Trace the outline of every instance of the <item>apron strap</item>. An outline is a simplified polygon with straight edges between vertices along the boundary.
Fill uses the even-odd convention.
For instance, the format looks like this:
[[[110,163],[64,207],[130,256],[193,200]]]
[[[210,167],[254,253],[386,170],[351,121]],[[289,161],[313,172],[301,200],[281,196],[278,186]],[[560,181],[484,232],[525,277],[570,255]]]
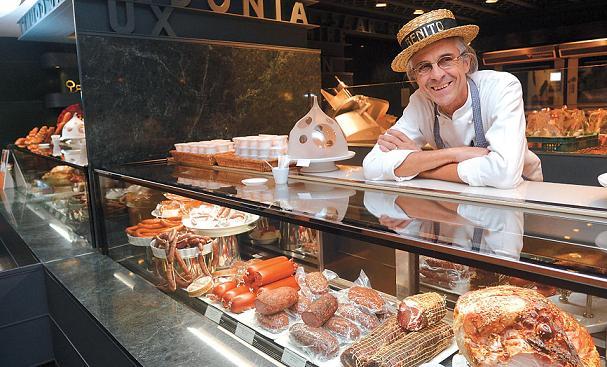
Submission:
[[[473,116],[473,120],[475,132],[474,147],[480,147],[487,148],[489,145],[486,139],[482,122],[480,98],[478,89],[475,83],[472,79],[468,79],[468,83],[470,90],[472,102]],[[438,117],[439,115],[438,110],[438,106],[434,103],[434,114],[435,116],[433,133],[436,145],[438,149],[443,149],[446,147],[440,135],[440,127]]]

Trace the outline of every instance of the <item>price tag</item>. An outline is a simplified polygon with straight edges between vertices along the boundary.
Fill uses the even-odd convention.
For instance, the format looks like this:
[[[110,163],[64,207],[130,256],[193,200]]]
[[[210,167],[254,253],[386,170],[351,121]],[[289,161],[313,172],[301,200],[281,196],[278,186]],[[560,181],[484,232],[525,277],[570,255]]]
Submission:
[[[248,327],[240,323],[238,323],[235,331],[235,335],[246,342],[250,344],[252,344],[254,339],[255,333],[255,331]]]
[[[207,305],[207,308],[205,312],[205,316],[214,322],[218,324],[220,323],[221,317],[223,313],[222,311],[210,305]]]
[[[285,348],[282,355],[281,360],[281,362],[285,364],[290,367],[305,367],[306,363],[306,359],[294,352],[287,348]]]
[[[296,165],[300,167],[309,167],[310,163],[310,159],[298,159]]]

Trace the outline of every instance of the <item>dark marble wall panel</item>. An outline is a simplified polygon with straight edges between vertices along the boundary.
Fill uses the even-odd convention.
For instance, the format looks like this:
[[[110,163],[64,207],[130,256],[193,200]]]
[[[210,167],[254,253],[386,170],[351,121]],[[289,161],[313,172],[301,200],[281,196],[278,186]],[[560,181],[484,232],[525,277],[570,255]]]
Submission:
[[[118,163],[165,157],[174,143],[261,133],[288,133],[296,121],[307,112],[309,103],[308,93],[318,93],[320,86],[320,54],[314,51],[282,48],[243,47],[234,45],[142,39],[89,35],[78,35],[78,46],[84,107],[87,115],[87,140],[90,162],[97,167]]]

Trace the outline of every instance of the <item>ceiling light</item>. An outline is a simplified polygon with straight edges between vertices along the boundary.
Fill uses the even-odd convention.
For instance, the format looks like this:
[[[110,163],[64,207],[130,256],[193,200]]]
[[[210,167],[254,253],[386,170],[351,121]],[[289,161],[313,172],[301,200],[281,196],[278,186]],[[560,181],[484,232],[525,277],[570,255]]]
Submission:
[[[498,2],[498,0],[485,0],[485,3],[489,4],[493,4]]]
[[[377,2],[375,6],[378,8],[383,8],[387,7],[387,3],[381,2]]]
[[[561,80],[561,72],[551,72],[549,77],[551,82],[560,82]]]
[[[413,13],[415,15],[419,15],[424,14],[424,10],[420,9],[416,9]]]

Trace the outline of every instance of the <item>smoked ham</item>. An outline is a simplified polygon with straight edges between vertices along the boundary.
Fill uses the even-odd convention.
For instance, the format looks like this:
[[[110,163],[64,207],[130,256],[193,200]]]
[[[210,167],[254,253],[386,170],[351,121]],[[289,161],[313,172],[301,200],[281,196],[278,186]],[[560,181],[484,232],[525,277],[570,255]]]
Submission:
[[[534,290],[510,286],[497,286],[469,292],[459,298],[454,311],[454,327],[455,337],[460,351],[466,358],[472,367],[506,366],[545,367],[599,367],[599,356],[589,333],[570,315],[562,311],[546,298]]]

